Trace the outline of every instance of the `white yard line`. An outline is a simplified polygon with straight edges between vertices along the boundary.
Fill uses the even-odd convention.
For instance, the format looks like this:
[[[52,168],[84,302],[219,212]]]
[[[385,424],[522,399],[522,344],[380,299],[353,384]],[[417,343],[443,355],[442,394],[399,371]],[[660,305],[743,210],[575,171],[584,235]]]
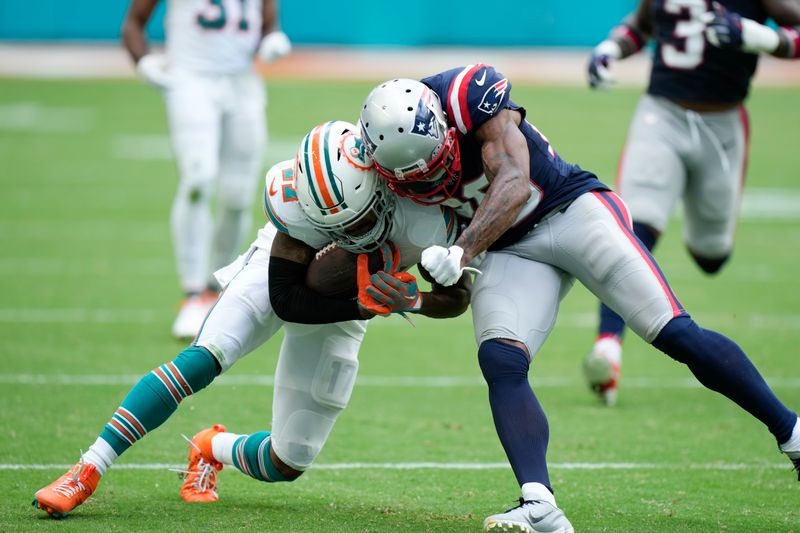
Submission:
[[[45,106],[35,101],[18,101],[0,105],[0,131],[44,133],[68,133],[85,132],[92,129],[96,121],[96,109],[87,107],[59,107]]]
[[[31,386],[130,386],[141,380],[141,375],[127,374],[44,374],[9,373],[0,375],[0,384],[7,384]],[[358,387],[434,388],[485,387],[484,379],[478,375],[472,376],[379,376],[361,375],[356,378]],[[703,386],[693,378],[625,377],[624,388],[629,389],[699,389]],[[224,375],[215,380],[215,386],[252,386],[271,387],[274,383],[274,375],[254,375]],[[537,388],[581,387],[585,382],[577,376],[533,376],[532,381]],[[800,388],[800,377],[764,377],[772,387],[796,389]]]
[[[670,469],[715,471],[788,469],[791,467],[786,463],[748,464],[742,463],[700,463],[688,464],[666,463],[629,463],[549,463],[547,468],[559,470],[666,470]],[[428,470],[432,469],[447,470],[505,470],[510,468],[508,463],[451,463],[429,462],[414,462],[410,463],[337,463],[313,465],[312,470]],[[70,468],[72,464],[40,464],[10,463],[0,465],[0,471],[64,470]],[[144,463],[124,463],[112,466],[114,470],[163,470],[183,468],[186,464]]]
[[[170,315],[165,310],[145,309],[75,308],[0,308],[0,324],[60,324],[83,323],[130,323],[134,324],[159,323],[170,319]],[[735,315],[730,313],[699,313],[692,313],[704,326],[717,327],[744,327],[756,330],[771,331],[800,331],[800,314],[739,313]],[[591,328],[596,326],[597,315],[587,311],[586,313],[562,313],[558,318],[556,327],[581,328]],[[408,327],[407,323],[397,316],[371,324],[370,329]],[[469,321],[463,318],[454,320]],[[448,325],[452,325],[454,321],[450,321]]]

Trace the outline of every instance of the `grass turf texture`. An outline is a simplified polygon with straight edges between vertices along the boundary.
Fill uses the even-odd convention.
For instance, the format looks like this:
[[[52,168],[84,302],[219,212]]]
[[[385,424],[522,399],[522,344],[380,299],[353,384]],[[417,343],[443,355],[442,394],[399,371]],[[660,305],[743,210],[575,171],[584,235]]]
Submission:
[[[4,361],[0,391],[0,462],[7,464],[67,464],[91,444],[136,377],[174,356],[182,348],[167,335],[179,295],[169,239],[168,215],[176,180],[173,162],[156,156],[166,140],[164,109],[157,93],[133,81],[33,81],[0,79],[0,274],[0,345]],[[532,366],[531,379],[550,420],[549,462],[558,500],[578,531],[800,531],[799,486],[765,428],[715,393],[692,387],[690,372],[629,334],[619,406],[611,410],[599,406],[581,382],[579,366],[593,339],[595,300],[577,285],[563,303],[558,325]],[[485,516],[511,506],[519,491],[509,467],[480,470],[313,469],[293,484],[261,484],[229,468],[221,473],[219,504],[188,506],[178,499],[179,480],[165,470],[129,470],[111,469],[93,498],[58,524],[28,506],[35,490],[62,474],[62,470],[0,470],[5,495],[0,510],[0,531],[81,530],[477,531]],[[468,317],[447,321],[419,320],[416,331],[398,318],[374,321],[361,352],[360,383],[317,462],[319,466],[347,463],[503,463],[506,459],[494,432]],[[743,219],[733,260],[716,279],[706,278],[692,265],[680,242],[681,224],[674,222],[655,253],[679,297],[700,323],[729,335],[740,343],[788,405],[800,407],[796,348],[800,342],[796,265],[800,236],[798,220]],[[592,93],[580,88],[516,87],[512,94],[563,157],[594,171],[610,184],[639,90]],[[173,418],[123,456],[118,464],[183,463],[188,449],[180,437],[219,421],[238,433],[269,428],[271,387],[220,383],[185,401]],[[293,155],[289,148],[314,124],[331,119],[353,120],[370,84],[271,82],[270,86],[269,131],[279,150],[268,155],[270,163]],[[797,188],[796,126],[800,121],[797,90],[756,89],[749,103],[754,128],[748,184],[761,188]],[[273,374],[280,334],[229,372],[233,378]],[[90,386],[20,383],[22,376],[122,376],[123,383]],[[465,384],[453,387],[381,385],[375,377],[462,377]],[[633,463],[632,470],[569,468],[572,463]],[[140,153],[118,152],[125,139],[151,142]],[[257,204],[253,209],[255,228],[265,222]]]

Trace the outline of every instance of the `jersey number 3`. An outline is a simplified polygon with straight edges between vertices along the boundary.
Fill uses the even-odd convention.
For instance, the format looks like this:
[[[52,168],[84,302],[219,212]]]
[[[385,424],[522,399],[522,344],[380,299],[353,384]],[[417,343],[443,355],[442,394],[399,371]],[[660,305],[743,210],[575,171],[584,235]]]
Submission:
[[[672,42],[665,42],[661,47],[661,56],[664,63],[670,68],[688,70],[695,68],[702,63],[705,48],[704,25],[697,18],[707,10],[705,3],[694,0],[664,0],[664,12],[681,16],[675,23]]]
[[[197,15],[197,22],[202,28],[210,30],[219,30],[225,27],[227,20],[226,8],[223,0],[208,0],[209,4],[204,11]],[[239,30],[245,31],[249,29],[249,25],[246,16],[246,4],[247,0],[239,0],[241,8],[240,11],[241,16],[238,25]]]

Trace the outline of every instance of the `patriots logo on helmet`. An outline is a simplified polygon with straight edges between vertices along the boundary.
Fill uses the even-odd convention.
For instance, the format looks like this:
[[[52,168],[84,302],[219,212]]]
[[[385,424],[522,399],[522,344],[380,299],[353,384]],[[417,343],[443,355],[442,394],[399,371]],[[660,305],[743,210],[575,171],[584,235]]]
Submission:
[[[439,130],[436,126],[436,117],[431,108],[433,95],[430,90],[426,87],[423,92],[418,103],[413,126],[410,133],[422,136],[429,136],[435,139],[439,140]]]
[[[479,110],[490,115],[495,113],[507,90],[508,86],[508,80],[505,78],[490,86],[484,94],[478,106]]]

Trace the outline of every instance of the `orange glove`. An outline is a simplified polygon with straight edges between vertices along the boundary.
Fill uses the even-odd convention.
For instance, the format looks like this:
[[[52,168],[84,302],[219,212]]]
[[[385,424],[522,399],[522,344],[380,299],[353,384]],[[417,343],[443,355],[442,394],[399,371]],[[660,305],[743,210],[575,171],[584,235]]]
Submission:
[[[370,280],[371,276],[369,271],[368,256],[364,254],[360,254],[357,259],[357,273],[358,301],[359,307],[363,310],[375,315],[386,316],[390,315],[392,310],[388,306],[377,304],[368,294],[367,289],[370,285]]]

